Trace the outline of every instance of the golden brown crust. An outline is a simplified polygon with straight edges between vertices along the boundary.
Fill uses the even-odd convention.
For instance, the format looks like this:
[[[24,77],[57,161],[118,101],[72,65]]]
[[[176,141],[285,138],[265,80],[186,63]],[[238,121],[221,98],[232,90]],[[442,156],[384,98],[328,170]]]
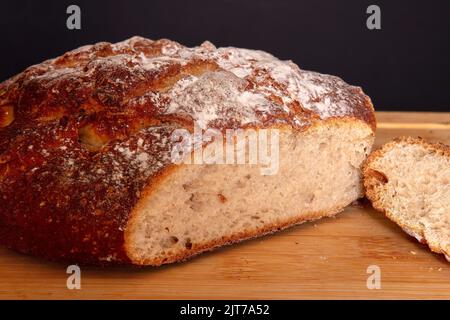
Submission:
[[[396,217],[396,215],[385,208],[381,200],[381,195],[377,190],[377,186],[378,184],[387,182],[387,177],[382,174],[384,177],[379,176],[381,173],[372,168],[372,164],[378,159],[382,157],[390,150],[399,144],[412,144],[421,145],[431,153],[434,153],[450,157],[450,146],[440,143],[435,143],[429,142],[420,137],[415,138],[407,136],[404,136],[395,138],[370,154],[363,165],[362,170],[364,181],[364,185],[366,197],[371,201],[373,207],[377,210],[385,214],[385,216],[396,223],[407,233],[411,236],[416,238],[420,242],[428,245],[433,252],[445,254],[447,258],[450,252],[445,252],[440,246],[427,240],[424,235],[423,229],[417,228],[412,226],[408,226]]]
[[[315,123],[328,119],[348,119],[361,120],[375,130],[375,118],[372,103],[360,88],[351,86],[336,77],[301,70],[291,62],[283,62],[264,52],[232,48],[216,48],[207,42],[198,47],[188,48],[169,40],[152,40],[135,37],[116,44],[104,43],[83,47],[29,68],[20,74],[0,84],[0,205],[0,242],[15,249],[49,258],[86,263],[130,263],[124,248],[124,230],[130,214],[144,188],[169,170],[170,133],[177,127],[192,128],[195,121],[204,126],[217,128],[290,126],[298,130],[304,130]],[[210,105],[219,106],[208,110]]]

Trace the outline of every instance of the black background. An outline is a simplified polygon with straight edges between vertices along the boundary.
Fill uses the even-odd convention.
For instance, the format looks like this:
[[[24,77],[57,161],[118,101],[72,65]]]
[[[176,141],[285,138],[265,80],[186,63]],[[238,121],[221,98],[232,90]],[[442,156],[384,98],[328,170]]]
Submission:
[[[165,37],[190,46],[197,45],[206,39],[218,46],[228,45],[265,50],[283,59],[291,59],[302,68],[337,75],[352,84],[359,85],[371,96],[377,110],[403,110],[450,111],[450,0],[418,1],[395,0],[383,1],[349,0],[321,0],[317,1],[291,0],[236,0],[140,1],[136,0],[122,1],[31,1],[7,1],[0,3],[0,36],[2,47],[0,54],[0,80],[4,80],[31,65],[56,56],[81,45],[102,41],[116,42],[136,34],[153,39]],[[366,26],[366,9],[371,3],[381,6],[382,30],[368,30]],[[68,30],[66,26],[66,7],[74,3],[81,7],[82,30]]]

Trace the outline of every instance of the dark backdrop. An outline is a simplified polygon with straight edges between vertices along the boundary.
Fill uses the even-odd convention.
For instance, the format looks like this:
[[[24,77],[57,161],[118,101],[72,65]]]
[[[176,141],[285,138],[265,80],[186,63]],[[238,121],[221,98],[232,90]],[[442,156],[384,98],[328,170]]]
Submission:
[[[99,41],[120,41],[135,34],[154,39],[165,37],[190,46],[197,45],[207,39],[219,46],[227,45],[263,49],[283,59],[291,59],[302,68],[338,75],[350,83],[362,86],[371,97],[379,110],[403,110],[450,111],[450,0],[419,1],[393,0],[386,1],[346,0],[325,0],[313,1],[291,0],[240,0],[130,1],[17,1],[9,1],[0,3],[1,46],[0,57],[0,81],[21,71],[28,66],[63,53],[78,46]],[[82,30],[69,31],[66,27],[66,7],[71,4],[80,5],[82,12]],[[366,28],[366,8],[371,4],[380,5],[382,13],[382,29],[371,31]]]

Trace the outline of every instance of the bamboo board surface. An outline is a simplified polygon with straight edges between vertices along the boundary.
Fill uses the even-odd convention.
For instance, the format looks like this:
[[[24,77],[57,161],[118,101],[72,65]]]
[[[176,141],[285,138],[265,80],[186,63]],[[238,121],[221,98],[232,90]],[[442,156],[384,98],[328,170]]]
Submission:
[[[348,299],[433,298],[450,299],[450,265],[443,256],[431,253],[425,246],[403,232],[393,223],[369,207],[350,207],[336,217],[304,224],[272,235],[216,250],[184,263],[155,268],[138,269],[122,267],[107,268],[81,267],[81,290],[68,290],[66,284],[66,265],[51,263],[0,247],[0,299],[7,299],[212,299]],[[427,113],[377,112],[378,126],[376,147],[396,136],[407,135],[417,136],[450,144],[450,113]],[[381,289],[367,289],[367,268],[371,265],[379,266],[381,273]]]

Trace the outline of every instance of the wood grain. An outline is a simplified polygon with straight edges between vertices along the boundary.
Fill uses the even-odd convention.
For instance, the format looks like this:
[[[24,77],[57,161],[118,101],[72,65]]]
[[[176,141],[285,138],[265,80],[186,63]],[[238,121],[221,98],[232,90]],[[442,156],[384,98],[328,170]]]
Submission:
[[[127,268],[123,267],[103,268],[82,267],[82,290],[68,290],[66,286],[66,265],[51,263],[0,248],[0,299],[94,299],[287,299],[368,299],[377,298],[450,299],[450,264],[440,255],[431,253],[426,247],[407,235],[381,214],[367,207],[350,207],[336,217],[301,225],[273,235],[217,250],[184,263],[156,268]],[[379,125],[376,142],[377,146],[396,136],[407,135],[417,136],[450,144],[450,113],[393,113],[379,112],[377,116]],[[381,290],[368,290],[366,283],[368,275],[366,271],[369,265],[378,265],[381,269]]]

